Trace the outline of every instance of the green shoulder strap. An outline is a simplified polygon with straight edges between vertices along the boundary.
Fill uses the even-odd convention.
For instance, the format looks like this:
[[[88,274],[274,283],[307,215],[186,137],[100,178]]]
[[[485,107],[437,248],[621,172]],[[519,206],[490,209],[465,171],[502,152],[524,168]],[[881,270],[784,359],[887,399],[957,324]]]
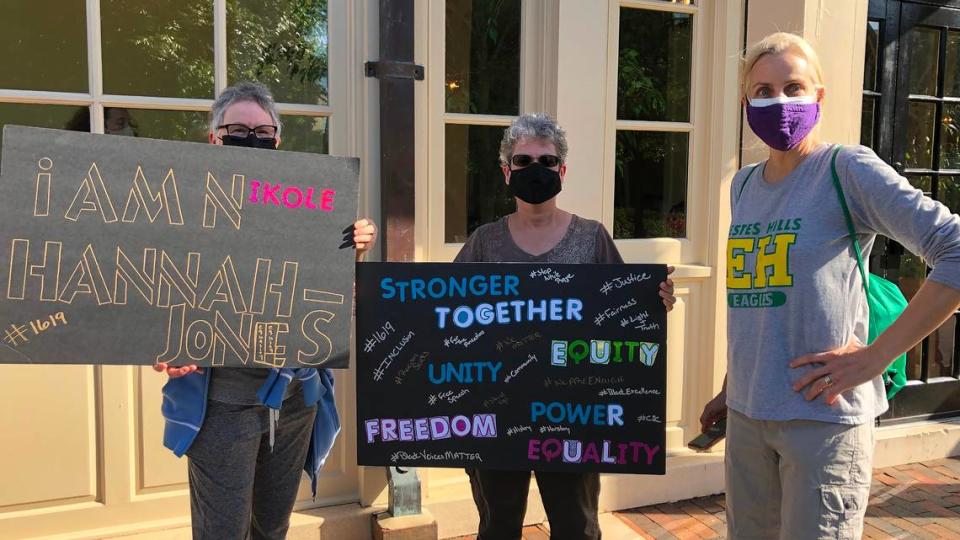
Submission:
[[[834,147],[831,163],[832,180],[838,196],[839,201],[843,211],[851,240],[853,245],[858,266],[864,285],[865,291],[869,292],[869,284],[863,261],[861,246],[858,241],[855,228],[852,219],[842,188],[837,171],[836,164],[837,156],[842,148],[839,144]]]
[[[755,164],[751,169],[741,186],[736,200],[737,202],[740,200],[743,191],[747,183],[755,171],[759,168],[759,164]]]

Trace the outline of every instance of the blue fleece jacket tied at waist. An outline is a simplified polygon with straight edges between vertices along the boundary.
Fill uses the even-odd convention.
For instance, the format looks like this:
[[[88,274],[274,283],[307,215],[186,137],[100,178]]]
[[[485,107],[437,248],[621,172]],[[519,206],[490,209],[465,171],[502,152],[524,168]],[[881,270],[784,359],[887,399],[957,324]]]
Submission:
[[[334,386],[332,373],[329,369],[309,368],[271,368],[257,394],[258,400],[264,405],[275,411],[281,410],[287,387],[295,376],[300,380],[305,403],[308,407],[317,404],[317,413],[304,469],[310,477],[314,496],[316,492],[317,476],[340,431],[340,422],[334,399]],[[181,377],[169,379],[163,388],[162,413],[165,419],[164,445],[179,457],[186,453],[200,431],[205,417],[211,369],[207,369],[200,373],[194,373]]]

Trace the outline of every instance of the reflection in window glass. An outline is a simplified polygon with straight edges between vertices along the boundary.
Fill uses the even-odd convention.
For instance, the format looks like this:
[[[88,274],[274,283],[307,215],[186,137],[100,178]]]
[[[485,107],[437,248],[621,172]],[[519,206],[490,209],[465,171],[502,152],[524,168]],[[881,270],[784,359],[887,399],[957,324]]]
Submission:
[[[960,105],[944,103],[943,106],[940,127],[941,132],[940,149],[940,169],[956,169],[960,168]]]
[[[929,360],[929,371],[928,376],[931,378],[952,376],[952,369],[956,345],[955,341],[957,321],[956,316],[952,316],[942,325],[932,333],[928,342],[931,346],[930,351],[932,357]]]
[[[208,142],[207,134],[208,130],[207,113],[196,111],[171,111],[143,109],[105,108],[104,115],[105,133],[119,135],[191,142]]]
[[[909,93],[933,96],[937,94],[937,86],[938,66],[940,33],[936,28],[918,27],[910,30],[909,55],[910,74],[909,87]]]
[[[625,120],[674,121],[688,121],[690,116],[691,61],[692,55],[692,15],[685,14],[627,8],[621,8],[620,16],[617,106],[617,118]]]
[[[519,110],[520,66],[520,0],[446,0],[445,78],[446,111],[452,113],[516,115]]]
[[[325,117],[317,117],[290,115],[283,115],[281,119],[283,124],[281,134],[281,142],[280,149],[289,151],[306,152],[325,154],[329,153],[329,119]]]
[[[80,107],[76,106],[45,105],[0,103],[0,134],[4,125],[17,125],[50,128],[67,129],[75,129],[74,126],[78,125],[76,118],[86,118],[86,128],[82,131],[89,131],[89,108],[85,106]]]
[[[449,243],[464,242],[475,229],[484,224],[492,222],[515,210],[515,202],[505,184],[498,157],[499,145],[505,128],[500,126],[472,126],[447,124],[445,131],[445,241]]]
[[[671,133],[618,131],[616,138],[615,185],[614,208],[614,238],[686,237],[686,212],[688,141],[688,133]]]
[[[923,283],[926,277],[927,267],[921,258],[904,249],[900,260],[899,277],[896,282],[904,295],[908,300],[912,299]],[[907,377],[911,380],[919,380],[921,375],[922,351],[928,341],[925,340],[907,352]]]
[[[927,175],[922,176],[912,176],[908,177],[908,181],[915,187],[923,191],[925,195],[930,196],[932,189],[932,177]]]
[[[954,97],[960,96],[960,32],[954,31],[948,31],[948,35],[945,55],[944,78],[944,95]]]
[[[85,1],[81,0],[58,1],[54,9],[51,3],[22,0],[8,1],[0,3],[0,50],[3,54],[0,72],[0,88],[71,92],[87,92],[88,86]]]
[[[936,107],[934,103],[918,102],[913,101],[908,104],[907,146],[905,154],[905,164],[907,168],[932,168],[933,162],[932,150],[935,125],[935,115]]]
[[[879,63],[880,22],[871,20],[867,24],[865,55],[864,66],[864,75],[863,90],[878,91],[878,84],[877,78]]]
[[[945,205],[954,213],[960,213],[960,177],[954,176],[942,176],[938,178],[938,188],[937,199]]]
[[[266,84],[278,102],[314,104],[325,105],[329,103],[328,88],[329,57],[328,52],[328,21],[327,0],[231,0],[227,2],[228,78],[231,84],[244,80],[253,80]]]
[[[861,129],[861,145],[867,146],[873,148],[875,143],[874,136],[875,114],[876,99],[865,95],[862,100]]]
[[[105,93],[115,94],[189,98],[212,98],[214,90],[213,68],[213,1],[173,0],[154,1],[140,0],[100,0],[103,66],[103,85]]]

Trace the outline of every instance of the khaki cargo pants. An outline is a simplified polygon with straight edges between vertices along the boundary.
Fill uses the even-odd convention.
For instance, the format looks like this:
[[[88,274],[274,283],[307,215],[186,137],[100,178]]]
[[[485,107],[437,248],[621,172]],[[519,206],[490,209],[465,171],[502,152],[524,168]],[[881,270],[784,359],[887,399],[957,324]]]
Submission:
[[[727,428],[726,460],[727,512],[729,539],[857,539],[861,537],[870,490],[874,444],[874,428],[872,423],[853,425],[804,420],[786,421],[753,420],[730,409]]]

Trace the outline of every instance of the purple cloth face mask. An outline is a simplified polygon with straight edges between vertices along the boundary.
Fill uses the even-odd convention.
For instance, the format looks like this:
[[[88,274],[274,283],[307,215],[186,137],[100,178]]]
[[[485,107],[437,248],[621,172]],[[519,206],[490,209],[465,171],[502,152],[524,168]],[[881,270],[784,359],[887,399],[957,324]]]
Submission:
[[[780,151],[786,151],[792,149],[804,139],[816,125],[820,118],[820,104],[811,96],[799,96],[797,97],[782,97],[750,100],[747,107],[747,117],[748,123],[754,133],[766,144],[770,147]]]

